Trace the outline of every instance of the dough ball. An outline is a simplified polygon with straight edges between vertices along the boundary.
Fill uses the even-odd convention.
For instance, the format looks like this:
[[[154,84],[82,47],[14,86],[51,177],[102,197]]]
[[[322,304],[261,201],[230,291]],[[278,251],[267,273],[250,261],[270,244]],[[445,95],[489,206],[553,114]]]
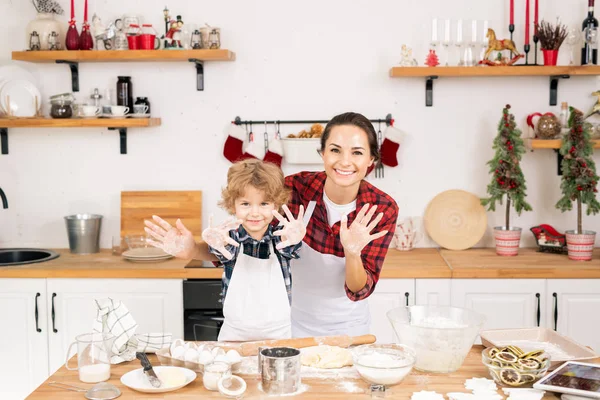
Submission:
[[[183,386],[186,382],[186,377],[183,371],[179,369],[173,369],[169,368],[161,371],[157,375],[162,382],[162,386],[166,388],[171,387]]]
[[[301,360],[302,365],[316,368],[329,369],[340,368],[353,365],[352,356],[349,350],[336,346],[320,345],[322,346],[315,346],[302,349]]]

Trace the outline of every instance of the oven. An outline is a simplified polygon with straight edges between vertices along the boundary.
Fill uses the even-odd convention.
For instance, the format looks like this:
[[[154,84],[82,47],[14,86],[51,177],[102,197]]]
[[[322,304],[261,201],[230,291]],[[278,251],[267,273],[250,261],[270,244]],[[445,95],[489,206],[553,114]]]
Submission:
[[[224,319],[222,310],[221,293],[222,283],[220,279],[197,279],[199,280],[188,279],[183,282],[184,322],[184,341],[217,341],[218,336]]]

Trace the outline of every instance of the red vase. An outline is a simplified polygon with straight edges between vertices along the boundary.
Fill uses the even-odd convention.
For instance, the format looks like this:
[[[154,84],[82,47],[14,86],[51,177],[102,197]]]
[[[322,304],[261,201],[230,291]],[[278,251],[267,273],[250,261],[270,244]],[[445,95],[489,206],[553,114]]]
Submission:
[[[70,24],[66,36],[66,46],[67,50],[79,50],[79,35],[77,29],[74,24]]]
[[[557,64],[558,54],[558,50],[550,50],[542,49],[542,51],[544,58],[544,65],[547,66],[556,66]]]
[[[93,49],[93,39],[90,32],[88,27],[84,25],[82,29],[81,35],[79,37],[79,49],[82,50],[89,50]]]

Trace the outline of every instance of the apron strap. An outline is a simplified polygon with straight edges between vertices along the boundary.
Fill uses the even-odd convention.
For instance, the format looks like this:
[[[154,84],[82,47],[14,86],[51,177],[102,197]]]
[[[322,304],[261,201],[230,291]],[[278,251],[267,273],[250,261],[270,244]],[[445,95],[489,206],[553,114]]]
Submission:
[[[305,227],[307,226],[313,213],[316,206],[316,201],[310,201],[307,206],[306,211],[304,215],[303,222]]]

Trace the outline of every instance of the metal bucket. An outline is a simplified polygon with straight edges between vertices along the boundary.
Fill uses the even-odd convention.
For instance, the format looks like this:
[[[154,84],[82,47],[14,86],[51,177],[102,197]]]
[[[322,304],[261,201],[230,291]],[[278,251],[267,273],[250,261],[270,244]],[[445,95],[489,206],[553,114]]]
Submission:
[[[90,254],[99,252],[99,246],[100,232],[102,216],[93,214],[78,214],[64,217],[66,225],[69,243],[71,253],[80,254]]]
[[[272,348],[265,348],[259,351],[259,361],[263,391],[268,394],[281,395],[295,393],[300,389],[301,379],[301,367],[300,352],[298,349],[287,347],[276,347]]]

